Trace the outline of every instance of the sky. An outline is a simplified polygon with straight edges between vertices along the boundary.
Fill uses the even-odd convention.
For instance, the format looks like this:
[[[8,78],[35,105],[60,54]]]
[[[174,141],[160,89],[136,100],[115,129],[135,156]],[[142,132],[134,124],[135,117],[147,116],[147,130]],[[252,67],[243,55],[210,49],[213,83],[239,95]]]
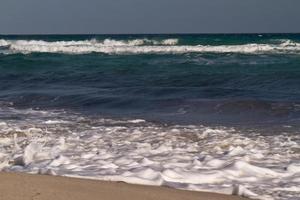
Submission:
[[[110,34],[143,33],[242,33],[287,32],[300,32],[300,0],[0,0],[0,34]]]

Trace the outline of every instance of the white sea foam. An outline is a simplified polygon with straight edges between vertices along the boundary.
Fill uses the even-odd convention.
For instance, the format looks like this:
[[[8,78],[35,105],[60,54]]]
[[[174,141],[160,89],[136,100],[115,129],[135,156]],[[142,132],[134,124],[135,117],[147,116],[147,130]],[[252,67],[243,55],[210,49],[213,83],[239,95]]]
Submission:
[[[161,43],[161,44],[168,45],[174,45],[178,44],[178,39],[165,39],[167,40],[163,40]]]
[[[268,53],[300,53],[300,44],[289,40],[285,40],[278,44],[260,44],[252,43],[254,44],[231,45],[220,45],[216,46],[210,45],[178,45],[178,39],[168,39],[160,41],[144,39],[126,40],[117,40],[107,39],[100,41],[93,39],[92,40],[72,41],[58,41],[52,42],[37,40],[0,40],[0,47],[7,47],[10,53],[55,53],[78,54],[96,53],[117,54],[171,54],[194,53],[243,53],[247,54]]]
[[[10,43],[8,41],[1,39],[0,40],[0,47],[10,46],[9,45]]]
[[[0,120],[0,170],[24,172],[86,178],[102,180],[123,181],[130,183],[153,185],[164,185],[182,189],[202,191],[210,191],[229,194],[234,194],[256,199],[276,199],[285,200],[299,197],[300,169],[300,134],[291,135],[285,134],[280,135],[264,136],[256,132],[245,134],[237,129],[221,127],[216,128],[201,126],[163,126],[147,122],[143,120],[117,120],[88,118],[77,114],[60,111],[47,111],[21,110],[3,106],[0,110],[2,115],[10,115],[11,120]]]

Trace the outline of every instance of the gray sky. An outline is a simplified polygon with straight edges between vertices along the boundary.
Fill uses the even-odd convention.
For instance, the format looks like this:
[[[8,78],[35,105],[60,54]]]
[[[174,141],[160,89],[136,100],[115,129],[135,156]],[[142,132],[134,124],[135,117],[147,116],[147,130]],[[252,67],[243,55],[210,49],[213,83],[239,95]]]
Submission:
[[[250,32],[300,32],[300,0],[0,0],[0,34],[31,34],[58,33],[62,34],[67,33],[147,33],[215,33]]]

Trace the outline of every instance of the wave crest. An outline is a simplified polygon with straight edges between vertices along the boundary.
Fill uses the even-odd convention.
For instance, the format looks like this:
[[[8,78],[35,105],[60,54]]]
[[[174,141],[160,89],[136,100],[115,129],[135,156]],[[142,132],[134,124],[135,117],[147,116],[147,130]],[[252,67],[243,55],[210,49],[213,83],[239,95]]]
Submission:
[[[157,53],[162,54],[199,53],[243,53],[247,54],[268,53],[300,53],[300,44],[290,40],[284,40],[277,44],[258,44],[256,43],[237,45],[178,45],[178,39],[167,39],[159,41],[157,40],[142,39],[126,40],[119,40],[107,39],[100,41],[93,39],[92,40],[70,41],[58,41],[52,42],[40,40],[0,40],[0,47],[4,47],[11,53],[55,53],[78,54],[96,53],[117,54],[150,54]]]

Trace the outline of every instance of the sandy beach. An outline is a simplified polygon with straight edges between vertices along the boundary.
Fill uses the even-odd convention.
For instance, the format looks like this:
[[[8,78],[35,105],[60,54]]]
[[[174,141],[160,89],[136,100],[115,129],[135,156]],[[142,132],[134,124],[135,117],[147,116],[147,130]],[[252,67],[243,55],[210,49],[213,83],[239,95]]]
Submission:
[[[140,199],[149,200],[164,200],[168,199],[177,200],[240,200],[245,199],[237,196],[230,196],[210,193],[202,192],[196,192],[177,190],[164,187],[157,187],[127,184],[122,182],[109,182],[78,179],[72,178],[51,176],[22,174],[6,173],[0,173],[0,199],[3,200],[97,200],[101,199],[106,200],[142,200]]]

